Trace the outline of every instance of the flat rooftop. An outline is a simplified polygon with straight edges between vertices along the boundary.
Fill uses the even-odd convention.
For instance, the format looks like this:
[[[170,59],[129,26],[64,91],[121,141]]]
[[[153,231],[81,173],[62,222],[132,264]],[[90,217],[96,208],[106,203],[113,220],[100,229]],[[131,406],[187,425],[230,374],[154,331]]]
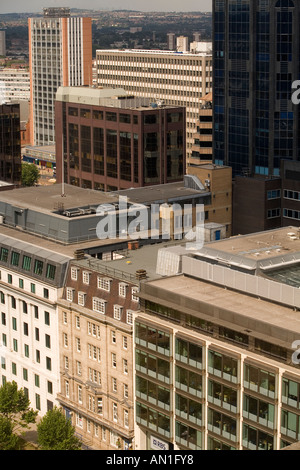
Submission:
[[[120,244],[120,240],[106,239],[102,240],[96,239],[84,242],[69,244],[67,245],[36,235],[4,225],[0,225],[0,236],[9,237],[21,243],[26,243],[38,248],[42,246],[43,249],[73,259],[76,250],[99,251],[109,251],[107,247],[112,246],[115,250],[116,244]]]
[[[213,307],[208,309],[206,315],[209,315],[211,321],[224,322],[231,323],[233,328],[242,332],[248,329],[262,336],[266,341],[274,335],[278,344],[285,346],[290,348],[292,343],[288,343],[292,338],[299,339],[300,331],[300,319],[299,312],[287,307],[240,293],[200,280],[183,275],[179,275],[151,281],[145,285],[145,295],[151,295],[151,290],[147,290],[148,287],[153,288],[160,288],[153,290],[153,296],[157,296],[157,301],[163,303],[164,301],[176,308],[174,304],[178,304],[178,309],[186,308],[199,311],[199,315],[201,316],[200,312],[205,312],[205,308],[197,306],[197,301]],[[142,296],[144,298],[144,288]]]
[[[104,192],[93,190],[80,188],[72,185],[68,185],[56,184],[45,186],[19,188],[9,191],[9,194],[5,192],[1,193],[0,197],[0,201],[21,208],[28,208],[38,212],[54,214],[58,211],[59,206],[66,210],[84,207],[97,207],[102,204],[111,204],[118,203],[120,196],[127,197],[129,202],[146,204],[156,202],[164,202],[179,198],[187,198],[211,194],[206,190],[201,191],[194,189],[185,187],[183,181],[180,182],[170,183],[163,185],[157,185],[146,187],[123,190],[112,192]]]
[[[153,50],[135,49],[121,49],[123,50],[115,49],[108,49],[106,50],[97,50],[96,53],[99,54],[118,54],[122,55],[124,54],[128,54],[141,55],[139,54],[148,55],[158,55],[167,56],[184,57],[190,56],[192,58],[204,56],[208,56],[212,55],[212,51],[203,51],[199,52],[197,51],[194,53],[188,51],[186,52],[179,52],[167,50],[161,50],[157,49]]]
[[[156,272],[158,251],[164,248],[177,246],[179,242],[173,241],[168,241],[160,243],[146,246],[142,246],[133,250],[126,249],[117,251],[119,259],[117,259],[106,261],[93,258],[86,258],[82,260],[74,261],[72,262],[82,267],[88,268],[104,273],[108,276],[110,275],[125,280],[129,278],[133,281],[136,279],[136,273],[138,270],[142,270],[146,271],[146,280],[148,281],[163,277]],[[183,245],[181,241],[181,246]]]
[[[127,197],[130,202],[137,203],[145,204],[150,203],[157,203],[172,202],[172,200],[182,199],[184,198],[188,199],[192,197],[210,195],[210,192],[206,189],[200,191],[196,189],[186,187],[182,182],[175,182],[166,184],[149,186],[140,188],[134,188],[125,190],[121,190],[113,193],[115,195]]]
[[[268,260],[275,257],[282,257],[286,255],[292,255],[300,252],[300,229],[297,227],[290,226],[277,229],[245,235],[238,235],[231,238],[209,243],[198,253],[203,254],[214,254],[220,258],[228,260],[234,257],[238,257],[249,260],[254,261]]]
[[[82,207],[97,206],[101,204],[118,202],[118,197],[112,193],[106,193],[94,190],[80,188],[70,185],[65,185],[63,190],[62,184],[54,184],[47,186],[43,186],[20,188],[9,191],[9,194],[5,192],[1,193],[0,197],[0,201],[21,208],[28,208],[40,212],[53,214],[54,212],[58,210],[59,205],[63,205],[64,210]],[[63,192],[64,197],[61,196]]]

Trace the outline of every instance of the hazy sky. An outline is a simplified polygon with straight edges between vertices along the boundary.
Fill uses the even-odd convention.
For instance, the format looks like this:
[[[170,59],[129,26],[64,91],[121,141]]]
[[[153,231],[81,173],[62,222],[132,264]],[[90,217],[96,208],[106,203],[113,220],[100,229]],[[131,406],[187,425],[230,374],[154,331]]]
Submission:
[[[141,11],[211,11],[212,7],[212,0],[152,0],[148,1],[142,0],[71,0],[8,0],[0,0],[0,14],[16,12],[41,12],[44,7],[60,6],[64,7],[93,9],[97,10],[106,9],[133,9]]]

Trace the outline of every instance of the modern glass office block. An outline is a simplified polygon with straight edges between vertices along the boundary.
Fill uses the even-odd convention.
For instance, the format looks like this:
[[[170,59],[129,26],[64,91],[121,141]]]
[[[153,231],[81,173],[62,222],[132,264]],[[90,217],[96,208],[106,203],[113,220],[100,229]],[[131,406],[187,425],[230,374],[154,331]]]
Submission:
[[[300,7],[299,2],[288,0],[213,0],[213,41],[214,45],[213,68],[214,85],[213,96],[214,121],[213,126],[213,156],[215,163],[230,165],[233,169],[233,175],[246,175],[279,176],[281,160],[300,160],[299,139],[299,110],[292,102],[292,82],[299,79],[300,66],[299,59],[299,21]]]

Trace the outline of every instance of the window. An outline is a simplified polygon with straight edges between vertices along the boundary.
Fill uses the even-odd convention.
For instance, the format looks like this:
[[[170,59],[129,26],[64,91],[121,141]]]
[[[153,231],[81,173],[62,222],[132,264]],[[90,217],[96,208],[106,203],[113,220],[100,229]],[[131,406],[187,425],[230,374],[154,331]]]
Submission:
[[[283,215],[285,218],[289,218],[297,220],[300,220],[300,211],[289,209],[284,208],[283,211]]]
[[[50,349],[51,348],[51,344],[50,335],[46,334],[45,335],[45,346]]]
[[[10,284],[12,284],[12,276],[13,275],[9,274],[7,276],[7,282]]]
[[[116,356],[115,352],[114,354],[113,352],[111,356],[112,362],[112,367],[115,368],[117,367]]]
[[[41,410],[40,396],[41,395],[37,394],[35,395],[36,407],[37,410]]]
[[[13,375],[17,375],[17,367],[16,363],[12,362],[12,373]]]
[[[127,336],[123,336],[123,349],[127,350],[128,348],[128,340]]]
[[[285,188],[284,193],[284,198],[287,199],[300,200],[300,193],[299,191],[287,190]]]
[[[124,297],[126,297],[126,292],[127,284],[123,283],[119,283],[119,296]]]
[[[14,266],[18,266],[19,264],[20,254],[16,252],[13,251],[11,255],[11,264]]]
[[[71,270],[71,279],[75,281],[79,280],[78,279],[78,269],[76,267],[72,267]]]
[[[43,295],[45,299],[48,299],[49,297],[49,290],[46,288],[44,288],[43,291]]]
[[[136,294],[140,291],[139,290],[136,286],[135,288],[132,288],[132,301],[137,302],[139,302],[139,296]]]
[[[34,269],[34,274],[41,275],[42,275],[43,271],[43,262],[39,260],[35,260]]]
[[[24,280],[20,278],[19,281],[19,288],[22,289],[24,288]]]
[[[280,217],[281,213],[281,209],[280,208],[277,208],[273,209],[269,209],[267,212],[267,218],[269,219],[273,218]]]
[[[93,298],[93,311],[103,314],[107,313],[106,312],[106,301],[97,298]]]
[[[276,199],[281,197],[281,190],[279,189],[277,190],[271,190],[267,191],[267,199],[269,200]]]
[[[76,348],[77,352],[81,352],[81,343],[80,338],[76,338]]]
[[[29,345],[25,344],[24,345],[24,353],[25,357],[29,358]]]
[[[116,344],[116,333],[113,329],[111,332],[111,339],[113,344]]]
[[[106,112],[106,120],[109,121],[116,122],[117,120],[117,114],[113,112]]]
[[[89,109],[80,109],[80,116],[83,118],[90,119],[91,117],[91,110]]]
[[[76,426],[80,428],[83,428],[83,418],[81,414],[80,413],[76,413]]]
[[[34,373],[35,386],[39,388],[40,386],[40,379],[39,375],[35,374]]]
[[[49,394],[53,394],[53,386],[52,382],[48,381],[47,382],[47,389]]]
[[[123,370],[124,374],[128,374],[128,363],[127,359],[123,359]]]
[[[82,404],[82,386],[80,385],[78,385],[78,403]]]
[[[67,288],[66,291],[66,298],[69,302],[73,302],[74,298],[74,289],[70,288]]]
[[[46,366],[47,370],[50,370],[51,372],[52,368],[52,363],[51,358],[47,357],[46,358]]]
[[[127,429],[129,426],[129,414],[128,410],[124,410],[124,425]]]
[[[89,285],[90,279],[90,273],[86,271],[84,271],[83,274],[83,283]]]
[[[122,112],[119,116],[119,121],[122,123],[126,123],[130,124],[131,122],[131,115],[129,114],[122,114]]]
[[[237,382],[237,360],[228,356],[219,353],[215,351],[209,350],[208,353],[208,368],[209,372],[219,377],[223,377],[225,379],[235,383]]]
[[[24,255],[23,257],[23,261],[22,268],[27,271],[30,271],[31,267],[31,257]]]
[[[82,292],[78,292],[78,305],[83,306],[85,305],[86,295],[86,294]]]
[[[56,267],[56,266],[49,264],[47,264],[46,275],[47,279],[53,280],[55,279]]]
[[[98,277],[98,288],[104,290],[108,292],[110,292],[111,279],[103,277]]]
[[[29,332],[28,323],[25,323],[24,321],[23,326],[23,331],[25,336],[28,336]]]
[[[39,311],[37,306],[33,306],[34,312],[34,318],[37,319],[39,318]]]
[[[290,406],[296,408],[300,408],[300,385],[299,383],[287,378],[283,378],[282,381],[282,402],[289,405]]]
[[[271,372],[252,366],[253,365],[244,364],[244,387],[254,391],[254,392],[262,394],[270,398],[275,398],[275,374]]]
[[[17,319],[14,317],[12,317],[12,326],[13,330],[17,331]]]
[[[113,403],[112,405],[113,407],[113,420],[114,422],[118,422],[118,408],[117,403]]]
[[[1,319],[2,325],[4,325],[5,327],[6,323],[6,315],[3,311],[1,314]]]
[[[113,392],[117,392],[117,380],[116,378],[112,378],[112,388]]]
[[[127,310],[127,315],[125,316],[127,316],[126,320],[127,324],[132,325],[133,325],[133,312],[131,310]]]
[[[50,326],[50,313],[46,311],[45,310],[44,315],[45,325]]]
[[[7,262],[8,258],[8,249],[2,247],[0,253],[0,260],[4,262]]]
[[[79,316],[75,316],[75,323],[76,329],[80,329],[80,318]]]
[[[65,382],[65,396],[69,398],[70,394],[69,393],[70,391],[69,386],[69,382],[67,379]]]
[[[68,335],[65,333],[63,333],[63,341],[64,347],[68,348],[66,347],[68,347]]]
[[[98,398],[97,405],[98,410],[98,414],[101,415],[103,414],[103,400],[102,398]]]
[[[16,301],[15,297],[12,296],[11,299],[11,307],[12,309],[16,309]]]
[[[36,285],[33,283],[32,282],[30,286],[31,290],[31,293],[35,294],[36,292]]]
[[[128,385],[126,384],[124,384],[123,393],[124,398],[127,399],[128,399],[129,394],[128,393]]]
[[[70,107],[69,106],[68,111],[69,116],[78,116],[78,108]]]
[[[114,305],[114,318],[118,320],[121,320],[122,311],[123,309],[122,307],[118,305]]]
[[[274,430],[275,410],[275,406],[263,400],[244,394],[243,412],[243,416],[250,420],[261,424]]]

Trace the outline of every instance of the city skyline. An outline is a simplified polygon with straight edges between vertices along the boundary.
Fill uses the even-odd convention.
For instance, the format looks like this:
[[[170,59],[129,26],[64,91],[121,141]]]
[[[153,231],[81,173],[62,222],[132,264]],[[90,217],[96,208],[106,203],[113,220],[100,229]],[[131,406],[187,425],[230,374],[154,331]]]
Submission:
[[[85,4],[85,9],[98,10],[104,9],[111,10],[124,10],[151,11],[187,11],[212,11],[212,0],[203,0],[199,1],[193,0],[187,0],[183,6],[182,2],[177,1],[165,0],[161,1],[157,0],[153,0],[150,8],[148,3],[135,0],[130,0],[125,3],[118,0],[110,2],[103,0],[99,2],[95,0],[88,0]],[[66,6],[72,8],[83,8],[82,3],[78,0],[74,0],[66,5],[59,0],[49,0],[45,3],[40,0],[30,0],[25,3],[18,0],[14,0],[8,3],[4,3],[0,5],[0,14],[11,13],[42,12],[44,7],[55,7]]]

